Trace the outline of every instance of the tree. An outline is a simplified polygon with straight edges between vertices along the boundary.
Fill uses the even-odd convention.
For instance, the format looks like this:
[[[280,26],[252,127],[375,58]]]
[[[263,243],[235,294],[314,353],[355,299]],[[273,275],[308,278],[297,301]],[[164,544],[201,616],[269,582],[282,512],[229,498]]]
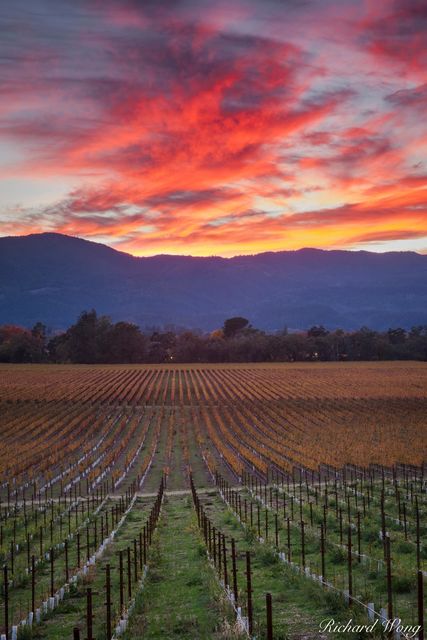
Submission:
[[[70,353],[68,341],[68,337],[67,333],[62,333],[51,338],[47,345],[47,349],[48,357],[51,362],[59,363],[68,362],[70,361]]]
[[[408,334],[410,339],[424,337],[422,336],[427,336],[427,325],[416,325],[418,326],[413,326],[410,330],[409,334]]]
[[[137,325],[126,322],[118,322],[112,326],[108,333],[108,337],[110,346],[106,354],[107,362],[126,363],[135,363],[144,361],[146,349],[146,340],[144,336]]]
[[[204,359],[204,340],[190,331],[186,331],[178,336],[177,339],[172,358],[178,362],[197,362]]]
[[[144,334],[136,324],[123,321],[113,324],[109,317],[97,315],[95,310],[82,312],[76,322],[64,333],[54,336],[46,346],[46,328],[40,321],[30,330],[12,325],[0,326],[0,362],[39,362],[43,361],[80,363],[199,362],[326,361],[349,360],[427,360],[427,325],[414,326],[408,331],[400,327],[381,332],[373,331],[366,327],[349,333],[339,329],[328,331],[321,325],[315,325],[305,332],[289,332],[285,330],[272,334],[253,328],[246,318],[236,316],[226,320],[222,328],[209,334],[193,331],[170,330],[153,328],[152,332]]]
[[[46,339],[46,331],[47,333],[46,327],[43,323],[39,321],[34,326],[31,331],[32,336],[39,339],[44,343]]]
[[[249,322],[246,318],[240,317],[233,317],[226,320],[223,327],[223,333],[224,337],[229,338],[233,337],[244,329],[249,327]]]
[[[33,336],[31,332],[26,329],[12,325],[7,325],[0,328],[0,361],[5,362],[12,362],[16,363],[29,362],[38,362],[42,361],[44,354],[44,345],[38,337]]]
[[[148,351],[148,361],[153,363],[158,362],[166,362],[173,359],[173,350],[176,344],[176,335],[169,331],[161,333],[156,331],[151,335]]]
[[[404,343],[406,339],[406,331],[402,328],[398,327],[400,328],[390,328],[387,332],[388,339],[390,343],[391,344],[395,345]]]
[[[312,327],[307,331],[307,335],[310,337],[318,338],[319,337],[324,337],[328,335],[329,333],[322,324],[318,326],[314,326]]]
[[[76,324],[69,328],[66,334],[66,345],[68,352],[68,358],[71,362],[80,363],[94,363],[104,361],[106,351],[110,345],[108,334],[112,327],[111,320],[105,316],[98,317],[96,312],[93,308],[91,311],[85,311],[81,313]]]
[[[364,326],[361,329],[350,334],[350,347],[349,349],[350,359],[357,360],[376,360],[381,359],[383,352],[384,354],[385,342],[381,335]]]

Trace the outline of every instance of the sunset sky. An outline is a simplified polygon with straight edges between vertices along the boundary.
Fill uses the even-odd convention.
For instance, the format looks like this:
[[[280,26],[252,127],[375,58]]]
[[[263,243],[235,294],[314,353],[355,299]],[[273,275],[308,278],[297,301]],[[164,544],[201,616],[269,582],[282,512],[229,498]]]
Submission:
[[[100,0],[2,0],[0,7],[0,232],[2,236],[54,231],[94,240],[139,256],[163,253],[224,256],[304,247],[427,251],[427,5],[425,0]]]

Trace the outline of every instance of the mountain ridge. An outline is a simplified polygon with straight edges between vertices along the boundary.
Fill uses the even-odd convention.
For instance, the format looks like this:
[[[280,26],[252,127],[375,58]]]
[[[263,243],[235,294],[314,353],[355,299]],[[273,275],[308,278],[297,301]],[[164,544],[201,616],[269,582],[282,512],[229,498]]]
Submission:
[[[314,324],[352,329],[365,325],[378,329],[401,325],[427,324],[427,255],[407,251],[379,253],[364,251],[328,250],[305,248],[293,251],[267,252],[229,257],[173,255],[164,254],[138,257],[89,240],[55,233],[0,237],[0,323],[15,323],[28,326],[40,320],[54,329],[63,329],[71,324],[82,310],[93,307],[117,320],[129,320],[143,327],[168,324],[209,330],[221,325],[226,317],[244,315],[256,326],[268,330],[284,328],[304,329]]]
[[[94,246],[102,247],[110,251],[136,259],[149,259],[157,257],[174,257],[199,259],[208,259],[215,258],[225,260],[233,260],[239,258],[247,258],[259,256],[285,254],[292,254],[308,252],[333,254],[335,253],[359,255],[366,254],[374,256],[395,255],[414,255],[423,257],[427,257],[427,254],[425,254],[410,250],[400,251],[374,252],[362,249],[355,250],[318,248],[307,246],[298,249],[280,250],[275,251],[271,250],[258,252],[253,254],[237,254],[233,256],[221,256],[213,254],[208,256],[197,256],[190,254],[175,254],[161,253],[148,256],[137,256],[97,241],[91,240],[77,236],[55,232],[42,232],[23,235],[16,235],[0,236],[0,243],[5,240],[15,240],[43,238],[50,238],[67,239],[73,242],[78,242]]]

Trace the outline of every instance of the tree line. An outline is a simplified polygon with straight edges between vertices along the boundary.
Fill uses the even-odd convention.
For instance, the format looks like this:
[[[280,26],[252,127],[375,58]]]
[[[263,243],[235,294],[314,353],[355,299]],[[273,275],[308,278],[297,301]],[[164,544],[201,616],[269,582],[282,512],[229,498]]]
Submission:
[[[383,360],[427,360],[427,325],[416,326],[408,331],[400,327],[381,332],[364,327],[354,331],[335,330],[329,331],[323,326],[314,326],[306,331],[290,332],[286,330],[270,333],[252,327],[247,318],[237,317],[227,319],[221,329],[208,333],[185,330],[156,330],[143,332],[137,325],[125,321],[113,323],[109,317],[97,314],[95,310],[83,312],[67,331],[50,337],[45,326],[39,322],[31,330],[9,324],[0,326],[0,362],[108,363],[223,362],[264,362]]]

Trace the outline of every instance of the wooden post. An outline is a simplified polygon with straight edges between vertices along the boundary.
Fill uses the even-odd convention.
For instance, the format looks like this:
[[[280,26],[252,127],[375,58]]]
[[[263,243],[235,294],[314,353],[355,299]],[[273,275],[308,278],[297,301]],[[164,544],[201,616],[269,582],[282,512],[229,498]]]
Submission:
[[[352,540],[351,527],[349,523],[348,528],[348,584],[349,602],[349,606],[352,606],[353,584],[352,575]]]
[[[87,626],[87,640],[93,640],[93,624],[92,601],[92,589],[88,587],[86,592],[87,596],[86,618]]]
[[[77,565],[79,569],[81,565],[81,559],[80,540],[80,534],[78,531],[76,536],[77,538]]]
[[[387,587],[388,609],[388,619],[393,621],[393,605],[392,596],[393,598],[392,589],[391,559],[390,538],[389,534],[386,534],[385,541],[386,560],[387,574]]]
[[[267,640],[273,640],[273,632],[272,609],[272,598],[270,593],[266,593],[266,607],[267,629]]]
[[[86,529],[86,558],[88,562],[90,558],[90,539],[89,526],[87,526]]]
[[[226,590],[228,586],[228,577],[227,564],[226,543],[225,535],[223,533],[222,537],[222,541],[223,559],[223,563],[224,583]]]
[[[122,616],[124,609],[124,587],[123,564],[123,552],[121,549],[119,552],[119,583],[120,605],[120,616]]]
[[[253,631],[253,620],[252,597],[252,592],[251,569],[250,552],[246,550],[246,566],[247,588],[247,608],[248,620],[249,634],[252,635]]]
[[[69,574],[68,555],[68,540],[65,540],[64,546],[65,556],[65,580],[67,584],[69,581]]]
[[[131,550],[129,546],[127,548],[127,579],[128,595],[128,599],[131,599],[132,595],[132,586],[131,581],[132,583],[131,574]]]
[[[320,525],[321,537],[320,541],[321,545],[321,568],[322,582],[325,583],[326,581],[326,577],[325,556],[325,543],[324,532],[324,528],[323,524]]]
[[[137,542],[136,537],[133,541],[134,563],[134,581],[137,582],[138,580],[138,561],[137,546]]]
[[[361,515],[359,510],[357,513],[357,536],[358,554],[358,558],[359,564],[361,561]]]
[[[52,598],[54,595],[54,550],[53,546],[50,550],[50,555],[49,553],[50,559],[50,594]]]
[[[421,559],[420,552],[421,554],[420,540],[420,521],[418,503],[418,498],[416,495],[415,500],[415,505],[416,527],[416,547],[417,569],[418,572],[421,568]]]
[[[221,537],[221,533],[219,530],[217,533],[218,554],[218,572],[221,577],[222,569],[222,552]]]
[[[143,565],[143,550],[142,535],[142,531],[140,531],[139,534],[139,567],[142,575]]]
[[[418,588],[418,625],[420,626],[420,630],[418,636],[418,640],[424,640],[424,596],[423,573],[421,570],[418,570],[417,576],[418,578],[417,584]]]
[[[4,612],[5,630],[6,640],[9,640],[9,593],[8,572],[8,568],[6,564],[3,569],[4,575]]]
[[[403,502],[403,508],[404,526],[404,530],[405,542],[408,538],[407,533],[407,521],[406,506],[406,502]]]
[[[27,557],[27,565],[29,571],[30,569],[30,536],[28,532],[26,538]]]
[[[233,537],[231,541],[232,555],[232,562],[233,582],[234,603],[237,607],[238,597],[238,592],[237,573],[236,554],[235,545],[235,541]]]
[[[381,525],[382,537],[384,554],[384,558],[386,561],[386,553],[387,555],[386,548],[386,531],[385,510],[385,502],[384,491],[383,493],[382,491],[380,504],[381,508]]]
[[[277,511],[274,515],[275,525],[275,544],[277,551],[279,548],[279,542],[278,523],[278,516]]]
[[[14,541],[11,541],[10,546],[10,555],[11,569],[11,573],[14,574],[14,553],[15,549],[14,545]]]
[[[304,521],[301,521],[301,561],[303,569],[305,569],[305,531],[304,527],[305,525]]]
[[[32,606],[31,610],[34,614],[35,610],[35,557],[36,556],[32,555],[31,560],[31,598]]]
[[[112,603],[111,600],[111,583],[110,568],[110,564],[106,564],[106,615],[107,635],[107,639],[109,640],[111,639],[112,631],[111,608]]]

